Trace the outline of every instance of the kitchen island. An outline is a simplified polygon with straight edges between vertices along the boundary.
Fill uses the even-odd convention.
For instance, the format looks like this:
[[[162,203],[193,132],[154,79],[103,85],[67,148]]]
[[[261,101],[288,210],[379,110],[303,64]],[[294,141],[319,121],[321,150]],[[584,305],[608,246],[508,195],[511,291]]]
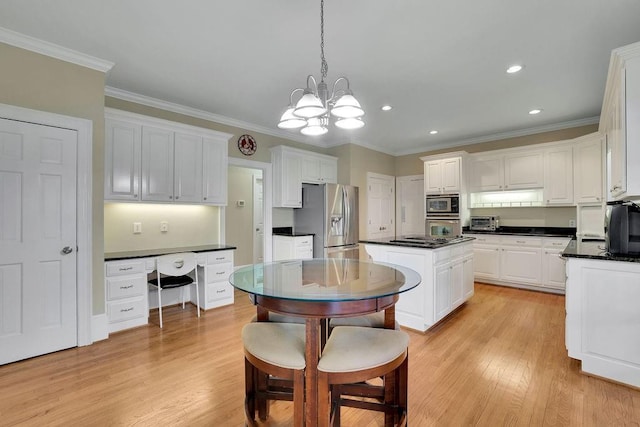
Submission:
[[[582,361],[582,372],[640,388],[640,256],[624,255],[611,255],[606,250],[604,240],[573,239],[562,254],[567,259],[566,310],[566,346],[570,357]]]
[[[465,237],[450,239],[425,240],[422,236],[408,236],[393,239],[373,239],[360,241],[369,256],[376,262],[385,262],[410,268],[420,273],[423,282],[417,287],[401,295],[396,305],[396,319],[400,325],[420,331],[425,331],[433,326],[474,295],[473,259],[473,238]]]

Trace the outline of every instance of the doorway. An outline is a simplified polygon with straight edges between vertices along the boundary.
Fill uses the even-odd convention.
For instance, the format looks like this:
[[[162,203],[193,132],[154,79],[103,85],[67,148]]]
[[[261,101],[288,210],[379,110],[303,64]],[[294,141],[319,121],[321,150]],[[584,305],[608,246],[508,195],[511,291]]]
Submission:
[[[271,205],[271,189],[270,182],[271,164],[252,161],[230,157],[228,175],[228,204],[225,210],[225,243],[237,247],[234,256],[236,267],[256,263],[267,262],[271,260]]]

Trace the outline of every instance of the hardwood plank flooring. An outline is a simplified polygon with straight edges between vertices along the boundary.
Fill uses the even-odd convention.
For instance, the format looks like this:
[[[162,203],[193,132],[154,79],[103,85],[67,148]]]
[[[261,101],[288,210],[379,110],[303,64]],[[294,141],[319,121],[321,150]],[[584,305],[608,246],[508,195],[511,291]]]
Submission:
[[[198,319],[192,306],[184,311],[178,306],[165,309],[165,328],[157,328],[157,313],[152,314],[151,325],[114,334],[107,340],[85,347],[58,352],[0,367],[0,426],[169,426],[244,426],[243,401],[243,360],[240,331],[256,312],[245,293],[237,292],[234,306],[210,310]],[[564,345],[564,296],[480,284],[476,284],[476,294],[469,302],[432,330],[424,334],[410,331],[409,402],[408,424],[415,426],[640,426],[640,391],[581,374],[579,362],[568,358]],[[348,408],[343,411],[343,426],[383,426],[382,414]],[[289,402],[275,402],[266,426],[290,426],[292,406]]]

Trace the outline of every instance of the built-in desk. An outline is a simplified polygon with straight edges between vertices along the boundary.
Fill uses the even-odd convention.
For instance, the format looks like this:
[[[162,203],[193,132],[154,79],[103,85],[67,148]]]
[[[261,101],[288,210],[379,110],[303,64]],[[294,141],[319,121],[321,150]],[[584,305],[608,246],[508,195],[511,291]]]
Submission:
[[[147,324],[149,308],[149,292],[147,284],[149,275],[155,274],[155,257],[160,255],[183,252],[197,252],[198,266],[200,301],[201,308],[205,310],[225,305],[234,304],[233,289],[229,283],[229,277],[233,271],[233,251],[237,248],[231,245],[208,245],[105,253],[105,277],[106,307],[109,333]],[[196,296],[193,292],[190,298],[195,303]],[[167,298],[168,304],[173,304],[171,300]]]

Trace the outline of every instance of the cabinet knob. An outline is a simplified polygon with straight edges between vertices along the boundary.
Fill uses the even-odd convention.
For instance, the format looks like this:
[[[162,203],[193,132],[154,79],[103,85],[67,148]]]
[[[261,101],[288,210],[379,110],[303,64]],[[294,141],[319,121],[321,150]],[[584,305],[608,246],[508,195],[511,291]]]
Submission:
[[[137,198],[138,197],[136,193],[135,195],[134,193],[133,198]]]
[[[204,197],[204,200],[207,200],[207,197]]]
[[[179,196],[176,196],[175,199],[178,200],[179,198]]]
[[[169,199],[172,199],[173,197],[174,196],[169,196]]]

